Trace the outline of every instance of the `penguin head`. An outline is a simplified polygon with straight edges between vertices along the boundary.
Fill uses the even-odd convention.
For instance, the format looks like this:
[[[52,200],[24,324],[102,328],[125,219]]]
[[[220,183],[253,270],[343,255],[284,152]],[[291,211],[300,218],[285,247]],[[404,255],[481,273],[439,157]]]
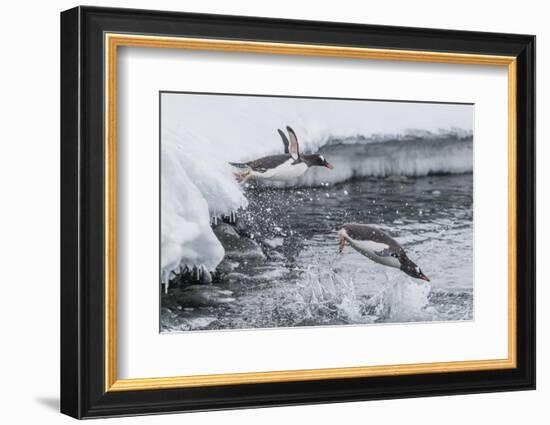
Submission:
[[[420,268],[413,262],[409,259],[405,257],[401,262],[401,266],[400,269],[408,275],[414,278],[421,279],[429,282],[431,280],[425,275],[424,275]]]
[[[327,161],[324,157],[323,155],[315,154],[313,155],[308,155],[307,160],[307,165],[310,166],[320,166],[325,167],[329,169],[333,169],[335,167]]]

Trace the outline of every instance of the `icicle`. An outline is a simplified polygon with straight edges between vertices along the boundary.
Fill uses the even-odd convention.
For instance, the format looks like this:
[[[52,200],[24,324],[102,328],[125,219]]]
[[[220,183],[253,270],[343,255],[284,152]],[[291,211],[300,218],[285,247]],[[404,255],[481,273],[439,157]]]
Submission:
[[[162,278],[161,276],[161,280],[164,280],[164,285],[163,283],[164,288],[164,292],[165,294],[167,293],[169,288],[170,280],[172,274],[175,275],[175,273],[173,272],[164,272]],[[162,282],[161,283],[162,285]]]
[[[200,265],[201,277],[200,283],[207,284],[211,284],[212,282],[212,277],[210,273],[204,264]]]

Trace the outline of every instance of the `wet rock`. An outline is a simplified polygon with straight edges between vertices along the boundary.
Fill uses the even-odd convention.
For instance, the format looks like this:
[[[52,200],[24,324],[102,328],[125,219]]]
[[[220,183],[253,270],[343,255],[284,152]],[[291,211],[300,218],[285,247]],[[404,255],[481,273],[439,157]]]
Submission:
[[[212,285],[211,286],[195,285],[191,285],[189,286],[183,290],[183,292],[187,292],[198,291],[214,293],[215,292],[223,293],[225,295],[230,295],[232,291],[225,290],[216,286]]]
[[[168,316],[171,312],[172,313],[176,314],[180,306],[177,301],[177,299],[173,296],[174,292],[178,291],[177,289],[175,290],[169,290],[169,292],[165,294],[162,294],[162,300],[161,305],[163,306],[161,310],[161,317],[164,315]]]
[[[248,276],[244,274],[235,272],[233,272],[226,275],[223,280],[224,283],[230,285],[235,285],[239,284],[239,285],[251,283],[252,279]]]
[[[168,320],[172,320],[176,317],[176,313],[175,313],[170,309],[166,307],[162,307],[164,308],[161,308],[161,322],[162,320],[164,322]]]
[[[166,319],[170,319],[172,314],[176,316],[182,311],[189,311],[188,308],[215,306],[231,302],[235,300],[232,296],[232,291],[222,289],[213,285],[191,285],[183,289],[179,288],[170,289],[168,293],[162,295],[162,306],[167,310],[160,313],[165,315]]]
[[[244,233],[248,230],[246,224],[245,220],[244,220],[239,217],[237,217],[237,218],[234,225],[238,232]]]
[[[192,307],[202,307],[215,306],[228,303],[235,301],[235,300],[232,296],[232,291],[222,289],[213,285],[205,286],[207,285],[192,285],[182,290],[177,290],[171,295],[175,300],[175,302],[185,308]]]
[[[202,329],[206,328],[213,323],[217,321],[217,317],[208,317],[204,316],[206,317],[198,317],[190,319],[187,320],[189,326],[191,330],[196,329]]]
[[[248,238],[240,236],[237,232],[234,227],[226,223],[222,223],[213,229],[217,237],[223,246],[226,252],[225,257],[230,260],[264,260],[266,257],[258,243]]]
[[[240,264],[238,262],[230,261],[229,259],[225,258],[224,258],[221,263],[217,266],[216,271],[221,274],[225,274],[230,273]]]
[[[402,183],[408,182],[409,179],[405,176],[396,175],[392,175],[385,178],[386,183],[387,182]]]
[[[283,261],[286,259],[284,255],[277,251],[273,250],[269,251],[268,252],[268,257],[270,260],[279,261]]]
[[[265,268],[257,271],[260,272],[254,276],[254,279],[258,281],[271,281],[278,280],[282,278],[289,272],[285,269],[277,268]]]
[[[208,316],[188,317],[190,316],[161,316],[161,332],[177,332],[193,330],[198,329],[206,329],[219,320],[216,317]]]
[[[177,330],[181,329],[180,328],[181,321],[176,313],[169,308],[163,307],[160,312],[160,322],[161,332],[167,332]]]
[[[214,232],[220,241],[223,245],[232,243],[239,240],[240,236],[233,226],[229,224],[225,223],[221,223],[213,229]]]

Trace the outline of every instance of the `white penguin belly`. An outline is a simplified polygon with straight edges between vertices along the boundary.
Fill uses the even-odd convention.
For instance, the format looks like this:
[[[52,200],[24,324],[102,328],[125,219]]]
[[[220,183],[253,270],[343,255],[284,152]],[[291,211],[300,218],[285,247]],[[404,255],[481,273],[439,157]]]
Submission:
[[[390,255],[378,255],[377,252],[381,252],[389,248],[387,244],[372,241],[356,240],[350,238],[349,241],[352,247],[365,256],[374,261],[383,265],[391,267],[400,268],[401,264],[397,258]]]
[[[301,176],[308,168],[306,164],[302,162],[297,164],[293,164],[295,159],[289,159],[280,165],[272,169],[266,171],[262,173],[253,171],[252,175],[259,178],[275,180],[288,180],[296,178]]]

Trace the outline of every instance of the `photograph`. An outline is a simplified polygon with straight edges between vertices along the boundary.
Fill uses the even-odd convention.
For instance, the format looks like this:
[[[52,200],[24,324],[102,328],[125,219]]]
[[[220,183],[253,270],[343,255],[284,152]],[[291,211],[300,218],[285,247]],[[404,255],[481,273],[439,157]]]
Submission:
[[[160,332],[198,331],[459,321],[474,321],[473,244],[473,172],[474,104],[409,100],[361,99],[160,91]]]

